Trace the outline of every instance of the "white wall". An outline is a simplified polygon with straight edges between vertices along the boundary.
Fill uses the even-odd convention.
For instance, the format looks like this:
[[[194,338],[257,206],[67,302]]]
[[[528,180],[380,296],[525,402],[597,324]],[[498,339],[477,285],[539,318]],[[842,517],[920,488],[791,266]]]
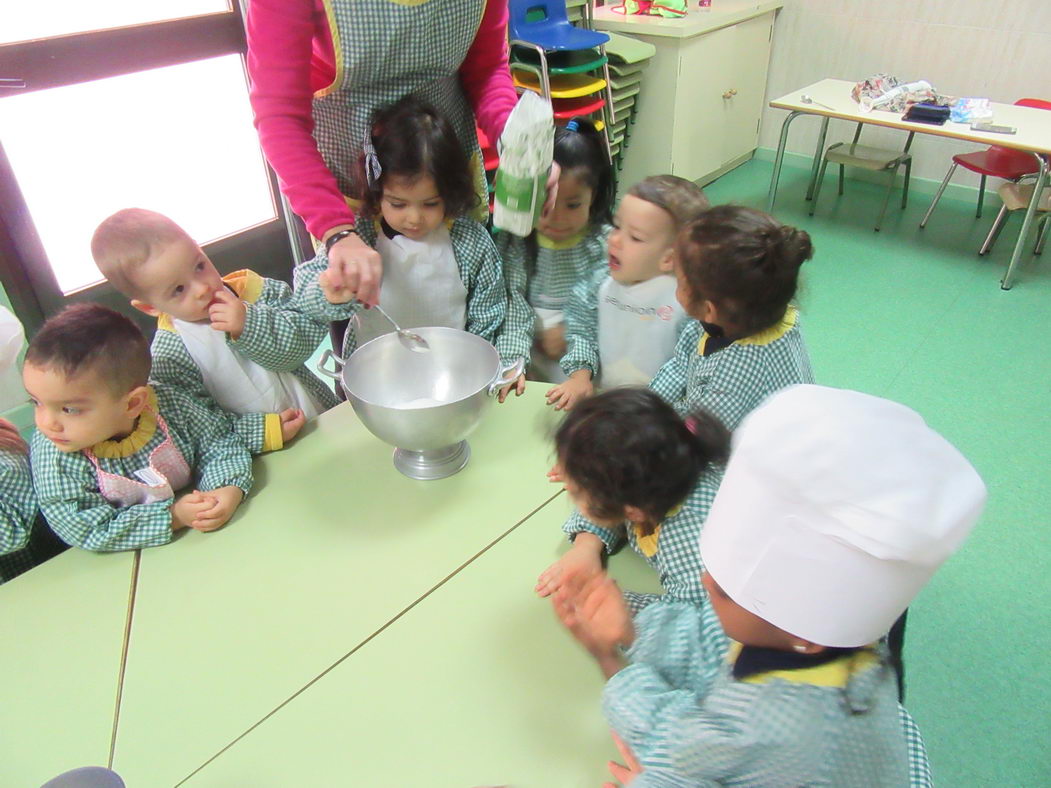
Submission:
[[[978,96],[1009,104],[1021,97],[1051,98],[1051,0],[791,0],[787,0],[776,21],[767,89],[768,101],[826,77],[858,81],[883,70],[904,80],[927,79],[939,91],[956,96]],[[955,153],[980,149],[977,145],[943,140],[927,135],[917,135],[913,143],[913,176],[941,181]],[[792,124],[787,151],[813,155],[819,121],[801,117]],[[759,146],[776,149],[786,111],[765,108]],[[862,142],[896,148],[904,144],[905,134],[868,126],[863,132]],[[850,123],[831,121],[827,143],[851,138],[855,127]],[[977,186],[978,177],[959,169],[952,182]]]

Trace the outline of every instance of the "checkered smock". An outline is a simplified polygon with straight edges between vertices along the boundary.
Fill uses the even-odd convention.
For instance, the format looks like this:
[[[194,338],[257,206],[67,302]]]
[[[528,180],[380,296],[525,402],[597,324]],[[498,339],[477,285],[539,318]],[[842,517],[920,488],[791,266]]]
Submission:
[[[8,450],[0,450],[0,554],[7,554],[25,547],[28,542],[31,529],[38,512],[36,496],[34,491],[27,457],[19,452]]]
[[[452,247],[461,279],[467,291],[466,318],[465,330],[495,344],[497,335],[504,322],[507,306],[507,293],[499,256],[490,235],[482,225],[465,217],[458,217],[449,226]],[[350,318],[364,307],[355,300],[345,304],[330,304],[318,284],[318,277],[328,266],[327,255],[322,247],[313,259],[298,266],[294,273],[295,307],[319,321],[335,321]],[[358,218],[356,229],[364,242],[375,248],[377,228],[375,221]],[[348,325],[343,344],[343,357],[348,359],[357,346],[354,320]],[[518,360],[508,356],[497,346],[504,362]]]
[[[697,484],[681,506],[669,513],[651,536],[642,536],[634,525],[627,523],[616,529],[607,529],[592,522],[575,510],[562,528],[572,539],[579,532],[591,533],[601,538],[608,552],[614,551],[626,538],[632,549],[644,557],[648,564],[656,571],[667,598],[697,604],[706,599],[707,595],[700,581],[703,568],[699,551],[699,536],[722,478],[723,468],[714,466],[702,474]],[[662,596],[625,591],[625,599],[634,614]]]
[[[898,703],[896,679],[882,652],[862,651],[814,668],[771,671],[736,680],[726,657],[726,639],[710,605],[695,606],[668,601],[652,605],[636,618],[636,639],[628,653],[630,664],[610,679],[603,692],[603,710],[611,727],[631,749],[645,771],[632,782],[632,788],[751,786],[766,788],[806,786],[929,786],[926,755],[914,724]]]
[[[679,337],[673,357],[659,370],[649,386],[683,414],[702,407],[719,417],[729,429],[734,430],[747,414],[769,395],[789,385],[814,382],[809,356],[800,329],[797,309],[790,307],[779,324],[746,338],[735,341],[726,347],[707,356],[702,355],[707,336],[698,321],[690,320]]]
[[[223,280],[246,304],[246,317],[243,331],[237,340],[227,339],[227,345],[266,370],[292,373],[305,387],[320,412],[339,404],[332,391],[303,364],[311,357],[327,334],[327,323],[315,319],[296,309],[292,291],[285,283],[244,270],[227,275]],[[273,413],[234,414],[223,411],[210,395],[202,373],[187,350],[171,318],[161,315],[151,348],[152,362],[151,380],[179,387],[227,418],[253,454],[283,447],[278,415]]]
[[[31,443],[31,468],[40,508],[51,528],[68,544],[96,551],[116,551],[166,544],[172,537],[170,508],[172,500],[121,508],[114,506],[101,495],[94,466],[83,452],[63,453],[41,434],[35,431]],[[242,440],[224,416],[179,388],[158,384],[153,387],[160,415],[166,420],[173,441],[191,468],[196,488],[204,492],[226,486],[236,486],[247,494],[253,482],[251,457]],[[134,472],[148,466],[149,456],[165,439],[164,431],[158,426],[148,435],[135,433],[126,440],[138,437],[145,441],[138,449],[121,450],[118,443],[108,441],[94,448],[103,471],[135,479]]]
[[[509,292],[508,314],[500,338],[512,355],[528,358],[532,347],[535,325],[534,308],[557,310],[564,310],[576,284],[591,277],[595,271],[606,269],[608,259],[606,244],[610,226],[600,225],[568,243],[553,242],[539,235],[535,236],[535,259],[531,259],[532,242],[504,231],[496,231],[494,238],[503,262],[503,269]]]

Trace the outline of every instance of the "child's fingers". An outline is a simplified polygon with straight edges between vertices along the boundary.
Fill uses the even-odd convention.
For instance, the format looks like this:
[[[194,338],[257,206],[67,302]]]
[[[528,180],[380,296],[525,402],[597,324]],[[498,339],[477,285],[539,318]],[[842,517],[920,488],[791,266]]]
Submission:
[[[611,731],[612,738],[619,752],[624,759],[627,768],[633,771],[641,771],[641,766],[628,746],[615,731]]]
[[[633,779],[634,775],[628,768],[621,764],[614,761],[608,761],[607,765],[611,774],[616,780],[622,784],[626,784]]]

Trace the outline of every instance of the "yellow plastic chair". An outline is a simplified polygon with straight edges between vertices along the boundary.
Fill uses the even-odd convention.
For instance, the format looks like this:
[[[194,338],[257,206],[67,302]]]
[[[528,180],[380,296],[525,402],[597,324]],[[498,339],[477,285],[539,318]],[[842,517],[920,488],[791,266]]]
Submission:
[[[979,252],[980,256],[987,254],[1006,223],[1009,212],[1027,209],[1033,195],[1034,183],[1025,183],[1007,182],[998,187],[998,193],[1002,200],[1003,204]],[[1051,185],[1045,185],[1036,210],[1042,214],[1041,224],[1033,254],[1037,256],[1041,254],[1051,227]]]

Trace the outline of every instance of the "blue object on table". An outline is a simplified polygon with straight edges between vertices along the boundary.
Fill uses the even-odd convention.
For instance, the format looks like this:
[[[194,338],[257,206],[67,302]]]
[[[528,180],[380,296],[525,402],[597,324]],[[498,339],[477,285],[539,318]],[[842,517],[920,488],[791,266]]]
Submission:
[[[66,772],[48,781],[40,788],[126,788],[124,781],[115,772],[103,767],[89,766],[75,769]]]
[[[569,22],[564,0],[509,0],[509,39],[527,41],[548,51],[569,50],[581,50],[600,46],[608,42],[609,36],[603,33],[577,28]]]

